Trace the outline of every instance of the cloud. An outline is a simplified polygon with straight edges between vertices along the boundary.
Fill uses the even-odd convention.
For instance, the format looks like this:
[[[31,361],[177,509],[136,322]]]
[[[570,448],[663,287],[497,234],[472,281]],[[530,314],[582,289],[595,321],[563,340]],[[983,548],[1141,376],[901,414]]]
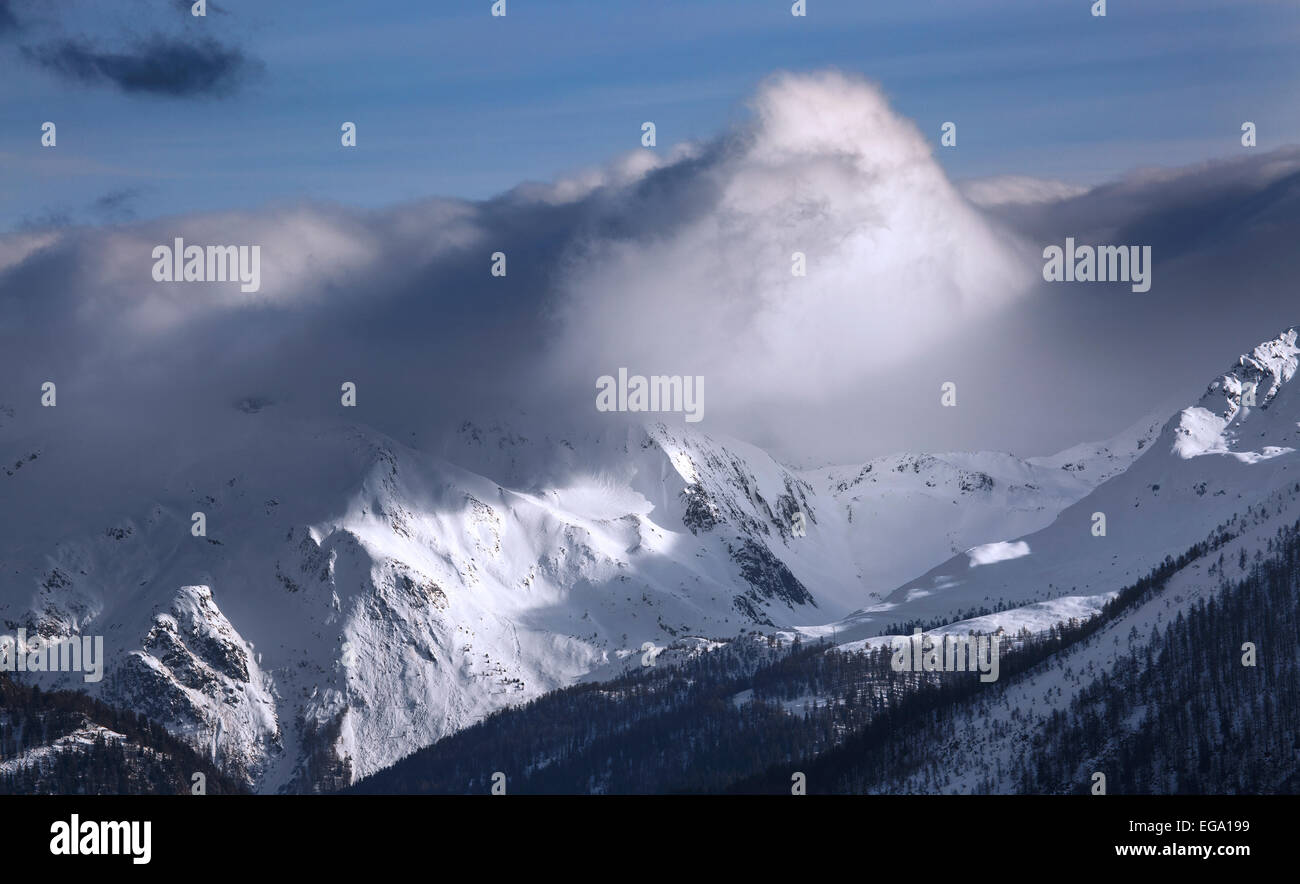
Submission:
[[[566,271],[561,313],[565,339],[556,349],[557,371],[576,386],[623,366],[647,373],[705,375],[714,414],[727,413],[737,421],[763,407],[810,399],[832,401],[860,389],[871,375],[959,332],[962,323],[1012,304],[1037,274],[1022,261],[1012,242],[965,202],[932,158],[930,145],[914,126],[894,113],[877,86],[836,73],[776,76],[763,85],[753,102],[754,120],[693,160],[649,172],[636,186],[602,196],[603,210],[619,223],[596,224]],[[806,255],[807,276],[794,276],[792,254]]]
[[[13,11],[11,0],[0,0],[0,37],[17,33],[22,29],[19,21]]]
[[[0,273],[24,260],[34,252],[49,245],[57,240],[59,233],[51,231],[16,233],[0,238]]]
[[[1295,235],[1300,223],[1300,149],[1167,172],[1145,172],[1073,197],[977,209],[945,178],[923,137],[864,80],[830,73],[776,76],[759,88],[751,117],[716,139],[668,153],[646,150],[554,184],[528,184],[488,201],[426,199],[371,212],[316,203],[0,236],[0,403],[31,412],[41,381],[56,379],[63,403],[95,404],[116,432],[152,433],[225,415],[246,420],[238,402],[269,403],[259,413],[339,420],[338,384],[354,380],[361,404],[354,417],[404,440],[452,431],[464,420],[507,419],[562,436],[608,426],[612,416],[595,412],[596,378],[626,365],[632,373],[705,376],[704,429],[772,446],[792,460],[848,462],[903,449],[1008,448],[1035,455],[1115,432],[1175,391],[1194,393],[1236,353],[1294,322]],[[1100,242],[1155,243],[1152,292],[1043,284],[1041,246],[1069,235]],[[198,245],[259,245],[262,290],[243,293],[237,283],[155,283],[151,250],[178,237]],[[940,383],[958,383],[958,407],[940,407]],[[792,252],[807,256],[807,276],[792,276]],[[507,254],[507,276],[489,273],[497,250]]]
[[[48,207],[38,212],[25,214],[15,225],[15,230],[21,233],[37,233],[55,230],[71,226],[74,222],[73,214],[64,209],[55,207]]]
[[[129,220],[134,217],[135,213],[131,205],[136,199],[144,193],[144,188],[133,187],[114,190],[99,197],[90,204],[90,211],[99,218],[110,223],[115,223]]]
[[[1086,192],[1088,188],[1053,180],[1017,175],[1004,175],[977,179],[969,179],[958,183],[958,187],[968,200],[982,207],[992,207],[1013,204],[1035,204],[1052,202],[1077,196]]]
[[[82,40],[67,39],[37,47],[23,47],[23,55],[28,61],[76,82],[92,85],[111,85],[128,94],[152,94],[170,97],[219,96],[231,93],[260,68],[259,64],[246,56],[241,50],[207,39],[192,43],[156,34],[127,52],[100,51]]]
[[[1099,242],[1118,239],[1150,245],[1166,259],[1197,252],[1218,252],[1232,242],[1257,241],[1294,225],[1300,167],[1300,145],[1265,153],[1244,150],[1241,156],[1204,162],[1177,169],[1152,168],[1135,170],[1119,180],[1104,184],[1072,197],[1038,203],[1005,201],[994,206],[995,214],[1027,236],[1055,238],[1072,235],[1077,240]]]

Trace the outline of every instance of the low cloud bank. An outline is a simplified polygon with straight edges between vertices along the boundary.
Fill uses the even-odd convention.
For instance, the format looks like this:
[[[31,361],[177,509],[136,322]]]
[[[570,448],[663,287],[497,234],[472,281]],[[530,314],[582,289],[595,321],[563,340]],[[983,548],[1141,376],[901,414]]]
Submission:
[[[598,426],[610,416],[596,410],[597,378],[618,373],[704,377],[706,419],[695,426],[773,446],[794,460],[848,461],[901,448],[1009,447],[1040,454],[1136,416],[1193,364],[1218,365],[1223,353],[1296,318],[1281,316],[1286,259],[1265,251],[1296,232],[1298,154],[1286,151],[1188,170],[1144,175],[1083,193],[1014,179],[963,196],[933,160],[931,144],[869,82],[836,73],[773,76],[754,95],[751,119],[711,142],[619,157],[606,168],[550,184],[527,184],[484,203],[430,199],[375,212],[318,204],[159,219],[127,225],[27,233],[0,238],[0,401],[21,413],[38,407],[41,382],[58,381],[61,405],[79,402],[105,422],[144,429],[236,409],[249,402],[305,416],[360,419],[403,439],[447,433],[464,421],[501,419],[562,435]],[[1146,300],[1043,286],[1039,251],[1065,234],[1155,244],[1155,286]],[[153,282],[151,250],[178,239],[202,246],[261,246],[260,289],[242,292],[238,282]],[[1194,316],[1215,303],[1214,280],[1272,258],[1281,274],[1257,273],[1250,305],[1218,343]],[[1086,361],[1089,346],[1140,346],[1169,369],[1134,381],[1130,357]],[[343,413],[338,389],[345,380],[358,384],[358,409]],[[957,408],[940,406],[940,383],[957,383]],[[1186,332],[1175,342],[1159,332],[1171,323]],[[1062,412],[1043,425],[1043,400]]]

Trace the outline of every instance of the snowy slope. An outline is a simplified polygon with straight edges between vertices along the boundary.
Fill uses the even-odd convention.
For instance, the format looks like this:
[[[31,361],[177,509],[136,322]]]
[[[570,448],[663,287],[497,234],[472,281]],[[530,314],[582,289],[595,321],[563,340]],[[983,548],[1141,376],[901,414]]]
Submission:
[[[889,623],[950,621],[974,611],[1015,608],[1065,597],[1096,598],[1125,586],[1146,573],[1168,555],[1177,555],[1215,529],[1300,476],[1295,450],[1300,447],[1300,394],[1293,380],[1300,355],[1296,329],[1289,329],[1277,338],[1260,344],[1209,385],[1199,402],[1167,420],[1155,442],[1130,466],[1060,513],[1051,524],[1041,530],[968,549],[893,590],[880,604],[867,606],[840,621],[804,632],[852,641],[881,633]],[[1009,630],[1023,611],[989,617],[985,624],[1005,621]],[[1256,406],[1246,405],[1245,389],[1254,385]],[[1097,513],[1105,516],[1105,535],[1099,535]]]
[[[830,535],[846,538],[849,548],[844,551],[855,567],[867,599],[880,600],[900,584],[951,555],[971,547],[1035,531],[1050,524],[1060,511],[1106,480],[1128,468],[1159,434],[1165,415],[1145,417],[1114,438],[1100,443],[1084,443],[1052,457],[1024,459],[993,452],[889,456],[851,468],[831,468],[805,474],[810,483],[836,501],[823,520],[836,523]]]
[[[1117,674],[1117,667],[1140,657],[1161,631],[1222,591],[1223,584],[1246,578],[1258,552],[1265,549],[1280,527],[1300,521],[1300,499],[1295,482],[1257,500],[1246,514],[1232,520],[1230,540],[1211,554],[1192,561],[1170,578],[1164,589],[1054,658],[958,709],[947,730],[962,735],[961,752],[943,752],[895,787],[900,792],[978,793],[988,790],[1013,793],[1020,788],[1019,778],[1038,748],[1042,732],[1055,713],[1068,712],[1074,700],[1103,673]],[[990,631],[1002,624],[1010,634],[1022,626],[1036,632],[1071,616],[1086,617],[1105,599],[1072,600],[1063,598],[1022,609],[934,630],[934,634]],[[1096,758],[1080,757],[1073,782],[1087,784],[1099,764]],[[1122,723],[1129,732],[1142,727],[1144,722],[1135,720]],[[882,639],[868,639],[854,645],[876,644]],[[1119,728],[1111,733],[1116,743],[1121,740]],[[1171,778],[1182,772],[1169,768]]]
[[[436,456],[359,426],[308,424],[279,415],[273,404],[240,402],[214,421],[167,436],[85,434],[86,415],[77,415],[76,433],[58,427],[61,408],[0,415],[5,468],[0,483],[6,529],[0,540],[0,620],[51,635],[104,635],[109,674],[98,684],[63,680],[164,722],[262,790],[303,789],[327,776],[362,776],[501,707],[641,661],[643,642],[662,646],[683,635],[727,637],[745,629],[813,624],[844,615],[958,547],[1038,527],[1135,454],[1144,431],[1069,454],[1070,467],[994,454],[895,457],[847,468],[795,472],[752,446],[666,425],[612,429],[600,437],[552,441],[468,425]],[[195,511],[207,517],[206,537],[190,533]]]

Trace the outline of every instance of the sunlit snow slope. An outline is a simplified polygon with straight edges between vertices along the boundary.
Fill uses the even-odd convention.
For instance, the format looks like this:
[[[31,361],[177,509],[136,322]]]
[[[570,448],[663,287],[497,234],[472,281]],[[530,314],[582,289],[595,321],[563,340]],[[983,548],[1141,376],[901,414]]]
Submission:
[[[262,790],[306,789],[328,777],[364,775],[507,704],[641,661],[642,645],[687,636],[727,637],[754,628],[806,626],[845,616],[957,549],[1035,530],[1135,457],[1155,430],[1149,422],[1103,445],[1081,447],[1057,458],[1026,461],[1002,454],[904,455],[843,468],[793,472],[753,446],[667,425],[614,429],[599,438],[527,439],[503,428],[463,427],[454,444],[434,456],[354,424],[307,424],[280,416],[274,406],[242,402],[213,425],[151,444],[128,434],[91,437],[41,426],[47,415],[0,411],[4,532],[0,539],[0,616],[10,633],[21,626],[48,635],[103,635],[110,668],[100,684],[70,683],[158,719]],[[193,536],[191,516],[202,512],[207,536]]]

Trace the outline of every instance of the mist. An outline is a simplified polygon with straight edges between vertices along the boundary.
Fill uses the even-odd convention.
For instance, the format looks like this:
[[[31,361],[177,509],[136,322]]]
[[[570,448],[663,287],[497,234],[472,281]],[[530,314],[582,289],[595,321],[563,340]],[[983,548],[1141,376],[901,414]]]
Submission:
[[[404,441],[429,444],[470,420],[559,435],[598,431],[616,417],[595,410],[596,378],[618,372],[705,377],[702,431],[746,439],[797,465],[848,463],[896,451],[994,449],[1034,456],[1113,434],[1154,408],[1189,403],[1236,355],[1300,319],[1293,305],[1300,217],[1300,149],[1288,148],[1174,170],[1145,170],[1090,190],[1017,175],[953,183],[934,160],[935,144],[892,109],[881,88],[857,76],[828,71],[770,76],[755,92],[745,118],[708,141],[668,150],[644,149],[559,182],[527,182],[486,202],[427,198],[373,212],[311,202],[0,237],[0,402],[15,412],[4,424],[18,432],[38,415],[42,382],[57,382],[60,405],[74,407],[78,432],[126,438],[201,432],[205,422],[269,408],[292,418],[362,421]],[[1068,236],[1083,242],[1151,245],[1154,264],[1151,291],[1136,294],[1123,284],[1047,284],[1042,279],[1042,248]],[[238,283],[157,283],[150,277],[152,248],[178,238],[200,245],[258,245],[261,250],[261,289],[243,293]],[[358,408],[340,408],[342,383],[357,384]],[[944,383],[956,384],[956,407],[940,405]],[[494,253],[505,255],[505,276],[493,276]],[[680,413],[645,417],[681,422]]]

